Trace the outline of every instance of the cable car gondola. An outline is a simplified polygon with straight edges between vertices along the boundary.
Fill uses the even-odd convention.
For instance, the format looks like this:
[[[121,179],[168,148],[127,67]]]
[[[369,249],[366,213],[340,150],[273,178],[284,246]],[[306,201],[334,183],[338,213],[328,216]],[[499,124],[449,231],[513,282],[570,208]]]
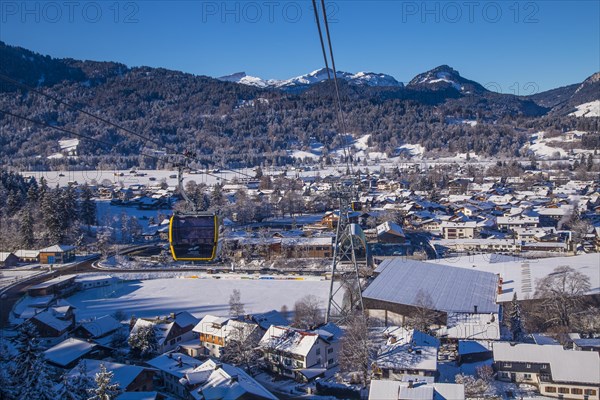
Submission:
[[[219,219],[217,214],[206,212],[197,212],[194,202],[187,196],[183,187],[183,164],[178,165],[178,187],[181,195],[187,204],[191,211],[187,212],[174,212],[169,224],[169,243],[172,256],[175,261],[203,261],[207,262],[215,260],[218,256],[219,250]]]
[[[169,229],[169,240],[171,253],[175,261],[212,261],[218,256],[219,238],[219,223],[217,215],[210,213],[174,213],[170,220]]]

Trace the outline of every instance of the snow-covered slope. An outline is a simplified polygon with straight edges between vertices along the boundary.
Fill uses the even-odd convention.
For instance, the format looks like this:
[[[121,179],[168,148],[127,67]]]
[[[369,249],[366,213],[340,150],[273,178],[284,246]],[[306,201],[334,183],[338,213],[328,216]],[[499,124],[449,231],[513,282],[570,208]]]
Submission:
[[[249,76],[242,72],[218,78],[219,80],[232,82],[259,87],[287,88],[304,87],[309,86],[329,79],[326,67],[312,72],[285,80],[266,80],[256,77]],[[386,74],[369,72],[359,72],[355,74],[341,71],[337,71],[336,77],[351,84],[363,86],[400,87],[404,85],[391,76]],[[333,71],[329,68],[329,74],[332,75]]]
[[[569,114],[570,116],[583,117],[600,117],[600,100],[596,100],[591,102],[586,103],[576,106],[576,111]]]
[[[471,81],[460,76],[459,72],[455,70],[447,65],[442,65],[431,70],[418,75],[409,82],[407,86],[409,87],[432,90],[436,90],[452,88],[458,91],[467,93],[472,92],[484,92],[487,90],[479,84],[473,81]]]

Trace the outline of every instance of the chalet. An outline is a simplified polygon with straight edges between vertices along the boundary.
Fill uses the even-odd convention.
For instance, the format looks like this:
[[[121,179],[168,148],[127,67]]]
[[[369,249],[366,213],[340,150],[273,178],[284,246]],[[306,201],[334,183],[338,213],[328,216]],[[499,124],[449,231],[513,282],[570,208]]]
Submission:
[[[459,340],[457,349],[458,353],[458,360],[459,364],[466,363],[480,362],[481,361],[487,360],[493,357],[491,342],[487,341],[465,340]]]
[[[386,343],[379,350],[373,365],[373,369],[376,376],[382,379],[387,379],[403,381],[416,380],[433,383],[437,372],[437,356],[440,343],[438,339],[414,329],[408,329],[401,327],[388,327],[383,334],[388,338]]]
[[[275,310],[272,310],[267,312],[262,313],[250,314],[244,316],[243,319],[246,321],[251,321],[257,324],[262,329],[263,333],[267,331],[271,325],[277,325],[284,326],[288,325],[288,322],[284,315],[280,312]]]
[[[19,259],[20,262],[27,263],[34,263],[39,262],[39,250],[30,250],[20,249],[15,252],[15,254]]]
[[[223,349],[230,340],[241,340],[244,342],[248,342],[250,346],[255,346],[258,342],[263,333],[259,326],[253,322],[229,319],[207,315],[192,330],[200,335],[200,342],[206,352],[204,354],[218,358],[222,355]]]
[[[499,230],[504,231],[514,231],[515,228],[526,228],[524,229],[532,228],[536,228],[539,224],[539,217],[529,216],[521,216],[510,217],[512,216],[504,217],[497,217],[496,223]]]
[[[572,338],[573,345],[573,349],[579,351],[591,351],[595,352],[600,353],[600,338]]]
[[[80,338],[89,339],[97,339],[105,337],[118,330],[122,327],[121,323],[111,316],[109,314],[89,321],[81,322],[74,330],[73,335]]]
[[[39,250],[39,262],[43,264],[62,264],[71,262],[75,260],[75,246],[61,245],[59,244],[45,248]]]
[[[14,267],[18,264],[19,260],[19,258],[14,254],[10,252],[0,252],[0,268],[3,268]]]
[[[505,381],[517,381],[536,385],[543,396],[562,399],[585,400],[599,400],[600,366],[598,354],[594,352],[589,352],[565,350],[562,346],[499,342],[493,345],[494,366],[497,371],[497,379]]]
[[[295,238],[285,238],[281,239],[281,250],[286,258],[330,258],[333,252],[333,238],[328,236],[323,237]]]
[[[325,214],[321,220],[321,224],[328,227],[330,229],[334,229],[337,225],[339,218],[339,211],[330,211]],[[361,212],[356,211],[348,213],[348,219],[350,223],[357,223],[360,216]]]
[[[130,333],[134,333],[143,326],[152,326],[156,333],[158,347],[157,352],[162,353],[175,349],[180,343],[189,341],[194,338],[193,328],[197,324],[199,320],[189,313],[184,311],[177,313],[173,313],[166,317],[158,317],[153,319],[139,318],[135,323]]]
[[[474,221],[468,221],[464,222],[460,221],[443,221],[440,226],[442,231],[442,234],[445,239],[471,239],[475,238],[476,234],[477,223]]]
[[[191,371],[187,372],[180,382],[184,385],[189,392],[188,398],[197,399],[220,399],[243,400],[247,399],[262,400],[276,400],[277,398],[249,375],[241,369],[226,363],[219,363],[212,360],[208,360]]]
[[[68,338],[63,341],[43,352],[45,359],[50,364],[65,369],[70,369],[76,366],[79,361],[84,358],[88,358],[101,359],[109,355],[110,349],[93,342],[74,338]]]
[[[153,390],[153,378],[155,374],[154,370],[150,368],[113,362],[103,361],[91,359],[83,359],[86,365],[86,376],[93,381],[96,374],[100,372],[102,364],[109,371],[113,373],[112,383],[118,384],[121,390],[127,392],[145,392]],[[81,373],[77,366],[65,375],[65,379],[71,380],[76,379]]]
[[[401,227],[397,224],[391,221],[387,221],[382,224],[376,227],[378,241],[381,243],[403,243],[406,241],[406,237]]]
[[[33,316],[29,320],[36,328],[41,337],[59,337],[64,335],[71,330],[75,325],[75,318],[72,306],[62,306],[60,307],[52,307]]]
[[[312,331],[305,331],[288,327],[276,326],[271,326],[258,343],[270,371],[274,373],[301,381],[307,381],[323,375],[327,370],[338,365],[339,340],[341,333],[338,327],[332,324],[327,324],[319,329]]]
[[[184,384],[180,383],[180,380],[185,377],[186,373],[191,372],[201,364],[199,360],[182,353],[170,352],[158,356],[146,362],[151,367],[157,371],[158,379],[158,383],[170,393],[182,398],[187,398],[189,393]]]
[[[370,386],[369,395],[368,400],[440,400],[444,399],[453,400],[465,400],[464,385],[460,384],[442,383],[428,383],[418,380],[403,382],[391,380],[372,380]]]

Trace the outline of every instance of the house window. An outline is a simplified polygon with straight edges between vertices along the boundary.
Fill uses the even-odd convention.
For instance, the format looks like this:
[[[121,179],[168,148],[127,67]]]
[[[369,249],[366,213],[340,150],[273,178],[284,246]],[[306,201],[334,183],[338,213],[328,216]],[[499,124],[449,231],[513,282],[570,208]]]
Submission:
[[[540,369],[544,369],[543,370],[547,369],[547,365],[546,364],[542,364],[544,365],[541,365]]]
[[[558,393],[565,394],[569,394],[569,388],[563,387],[559,387],[558,389]]]
[[[327,352],[329,353],[327,354],[329,354],[333,352],[333,348],[329,348]]]
[[[319,349],[318,347],[316,350],[316,355],[320,355],[321,351],[320,347]]]
[[[531,374],[525,373],[524,375],[524,379],[530,380],[531,378]]]
[[[597,390],[591,389],[585,389],[584,391],[585,395],[595,396],[597,392],[595,391]]]
[[[529,369],[531,368],[531,364],[526,364],[526,368]]]
[[[334,359],[332,358],[328,360],[328,364],[330,365],[334,364]]]
[[[580,395],[584,394],[583,393],[583,390],[579,388],[571,388],[571,394]]]
[[[510,363],[504,363],[504,367],[507,368],[512,368],[512,364]]]
[[[550,393],[556,393],[556,387],[550,386],[548,386],[545,388],[545,392]]]

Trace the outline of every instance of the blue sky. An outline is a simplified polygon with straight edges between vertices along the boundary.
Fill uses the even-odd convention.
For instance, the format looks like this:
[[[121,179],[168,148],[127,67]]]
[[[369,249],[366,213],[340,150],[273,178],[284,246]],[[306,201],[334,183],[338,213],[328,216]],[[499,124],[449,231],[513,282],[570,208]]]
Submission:
[[[368,71],[388,73],[401,81],[408,81],[417,74],[446,63],[458,70],[464,77],[475,80],[490,88],[509,93],[527,94],[579,82],[600,69],[600,1],[462,1],[326,1],[331,21],[331,30],[338,69],[351,72]],[[285,79],[323,67],[323,62],[310,1],[265,0],[255,1],[41,1],[15,1],[1,0],[0,5],[0,39],[8,44],[21,46],[50,56],[121,62],[129,66],[146,65],[174,69],[201,75],[218,76],[241,71],[264,78]]]

